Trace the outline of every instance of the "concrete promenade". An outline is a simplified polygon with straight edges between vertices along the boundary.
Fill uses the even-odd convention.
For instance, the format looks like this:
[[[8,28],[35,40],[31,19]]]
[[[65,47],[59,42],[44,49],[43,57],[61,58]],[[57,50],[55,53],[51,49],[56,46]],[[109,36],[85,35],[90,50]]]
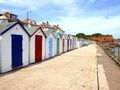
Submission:
[[[50,59],[46,60],[42,62],[30,65],[26,67],[9,72],[4,74],[0,74],[0,90],[120,90],[120,67],[115,64],[103,51],[100,47],[94,44],[80,48],[60,55]]]

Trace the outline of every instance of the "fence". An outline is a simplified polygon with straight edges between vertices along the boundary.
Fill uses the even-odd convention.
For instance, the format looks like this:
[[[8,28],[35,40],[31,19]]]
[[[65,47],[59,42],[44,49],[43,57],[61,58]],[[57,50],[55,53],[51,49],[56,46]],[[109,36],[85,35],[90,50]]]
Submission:
[[[108,55],[116,62],[120,65],[120,47],[115,46],[106,44],[100,44],[99,42],[99,44],[103,49],[107,55]]]

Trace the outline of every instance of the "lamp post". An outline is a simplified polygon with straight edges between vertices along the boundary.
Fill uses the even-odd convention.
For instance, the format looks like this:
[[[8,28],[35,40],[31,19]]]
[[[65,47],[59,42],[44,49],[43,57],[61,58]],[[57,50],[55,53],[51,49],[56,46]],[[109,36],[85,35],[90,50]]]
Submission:
[[[31,13],[30,9],[28,12],[27,10],[27,25],[28,27],[29,19],[29,13]]]

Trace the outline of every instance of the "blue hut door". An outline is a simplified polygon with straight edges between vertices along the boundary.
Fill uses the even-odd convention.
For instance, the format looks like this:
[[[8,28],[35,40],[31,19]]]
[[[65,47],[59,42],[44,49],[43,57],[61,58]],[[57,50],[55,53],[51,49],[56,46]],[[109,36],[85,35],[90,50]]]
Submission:
[[[59,38],[57,38],[57,54],[59,54]]]
[[[70,51],[72,48],[72,40],[70,38]]]
[[[67,51],[69,51],[69,39],[67,39]]]
[[[22,35],[12,35],[12,43],[11,41],[12,45],[12,68],[15,68],[20,66],[23,65],[22,62]]]
[[[53,41],[52,38],[49,38],[49,57],[52,57],[52,53],[53,43],[52,45]]]

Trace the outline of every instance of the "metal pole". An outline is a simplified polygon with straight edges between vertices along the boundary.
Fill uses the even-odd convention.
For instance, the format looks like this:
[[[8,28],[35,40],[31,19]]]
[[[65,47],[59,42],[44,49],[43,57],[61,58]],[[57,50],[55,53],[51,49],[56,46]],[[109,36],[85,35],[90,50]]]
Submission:
[[[118,49],[118,62],[120,62],[119,53],[119,46]]]
[[[28,25],[28,19],[29,15],[28,17],[29,12],[27,10],[27,27]]]
[[[27,10],[27,25],[28,27],[29,19],[29,13],[31,13],[30,9],[28,12]]]

